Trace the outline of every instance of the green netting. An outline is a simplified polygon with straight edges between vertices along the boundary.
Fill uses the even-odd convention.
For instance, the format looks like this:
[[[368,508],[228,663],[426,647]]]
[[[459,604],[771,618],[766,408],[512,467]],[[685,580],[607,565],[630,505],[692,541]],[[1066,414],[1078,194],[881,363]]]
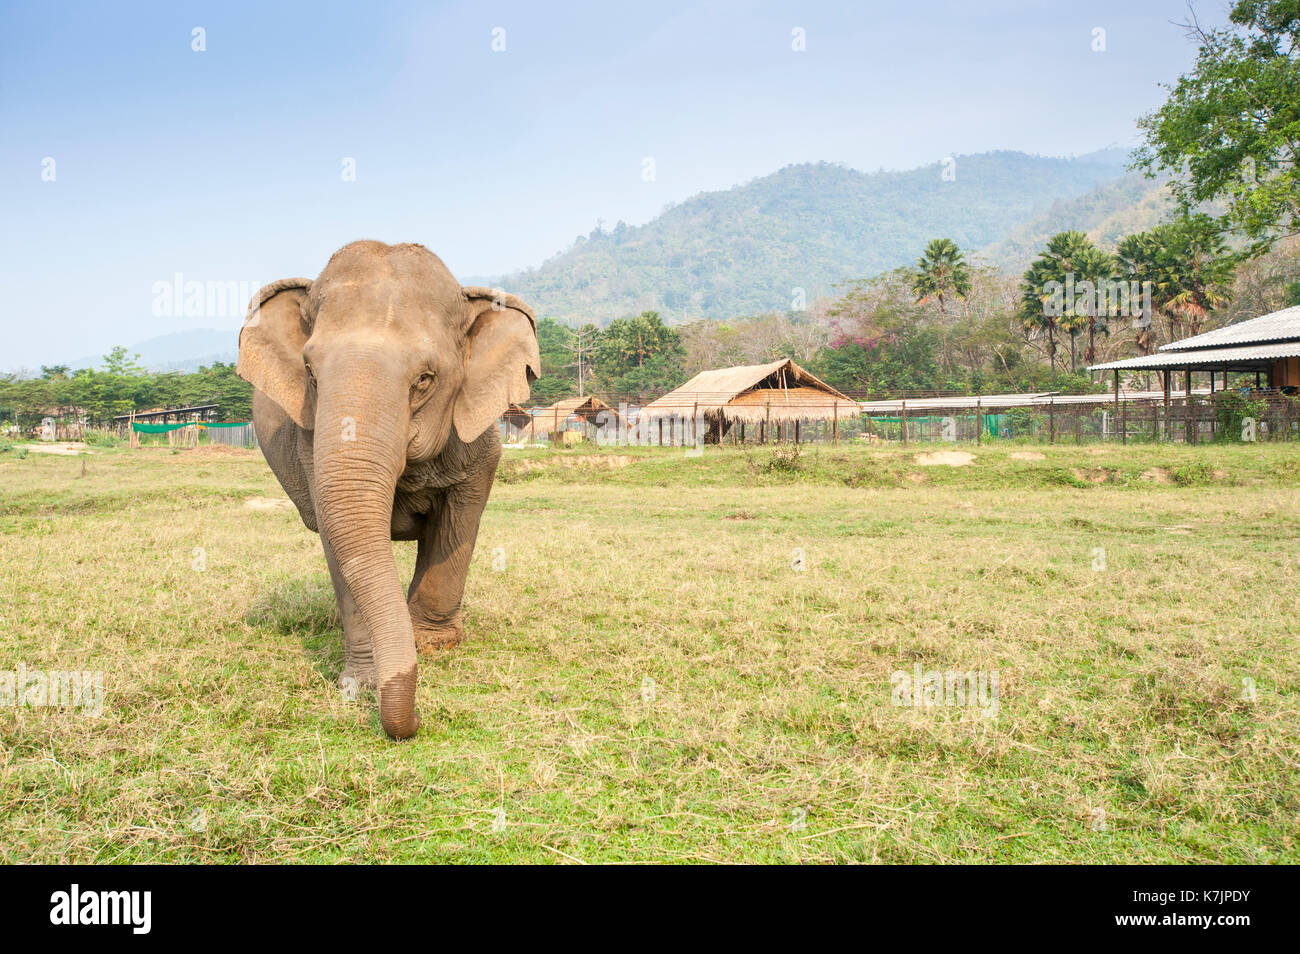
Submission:
[[[985,432],[991,436],[999,436],[1005,424],[1007,414],[987,414],[983,415]],[[974,419],[975,415],[951,415],[941,416],[933,415],[927,416],[923,415],[917,416],[909,415],[905,421],[910,424],[927,424],[937,422],[941,422],[950,417],[954,419],[960,418],[969,421]],[[900,416],[888,416],[869,415],[871,422],[876,423],[901,423],[905,420]]]

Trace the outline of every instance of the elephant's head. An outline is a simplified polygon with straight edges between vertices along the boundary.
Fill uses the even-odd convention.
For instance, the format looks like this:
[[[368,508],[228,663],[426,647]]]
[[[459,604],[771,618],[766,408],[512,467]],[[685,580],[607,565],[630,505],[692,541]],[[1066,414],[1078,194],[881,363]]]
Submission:
[[[253,302],[240,338],[238,372],[311,434],[317,523],[327,538],[371,636],[381,719],[389,735],[402,739],[418,729],[414,705],[416,660],[412,627],[393,556],[390,533],[395,487],[408,463],[434,458],[454,440],[467,445],[480,437],[513,402],[525,399],[541,368],[532,310],[512,296],[482,288],[462,288],[439,258],[420,245],[362,241],[338,250],[316,280],[286,279],[267,285]]]

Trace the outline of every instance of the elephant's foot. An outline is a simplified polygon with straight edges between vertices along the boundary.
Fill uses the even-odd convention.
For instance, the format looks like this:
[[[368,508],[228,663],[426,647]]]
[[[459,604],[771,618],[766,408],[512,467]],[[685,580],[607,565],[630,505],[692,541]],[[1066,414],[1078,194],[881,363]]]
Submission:
[[[464,632],[461,614],[457,612],[450,619],[430,620],[413,616],[413,626],[417,651],[424,654],[433,654],[440,650],[454,648],[464,639]]]
[[[364,689],[376,689],[376,683],[373,666],[368,663],[364,664],[348,659],[339,678],[339,687],[342,694],[347,701],[355,701]]]

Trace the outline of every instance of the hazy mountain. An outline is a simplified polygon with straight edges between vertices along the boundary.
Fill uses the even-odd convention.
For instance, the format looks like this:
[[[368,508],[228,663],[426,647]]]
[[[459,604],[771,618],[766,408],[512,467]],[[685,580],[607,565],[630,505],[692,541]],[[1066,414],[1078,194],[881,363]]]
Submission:
[[[533,270],[474,281],[502,287],[528,300],[540,315],[598,323],[649,308],[658,309],[668,322],[788,310],[800,288],[808,301],[833,291],[835,284],[915,261],[930,238],[945,236],[972,251],[1002,240],[1058,203],[1079,197],[1125,175],[1126,153],[1115,148],[1075,158],[1052,158],[1007,151],[956,157],[948,179],[942,162],[905,172],[865,173],[830,163],[795,165],[725,191],[703,193],[670,207],[646,225],[593,232]]]
[[[209,366],[216,362],[234,362],[237,357],[238,328],[225,330],[213,329],[193,329],[154,337],[127,347],[128,354],[140,354],[139,363],[150,371],[195,371],[202,366]],[[95,355],[64,362],[48,362],[49,364],[66,363],[73,369],[102,366],[103,355]]]

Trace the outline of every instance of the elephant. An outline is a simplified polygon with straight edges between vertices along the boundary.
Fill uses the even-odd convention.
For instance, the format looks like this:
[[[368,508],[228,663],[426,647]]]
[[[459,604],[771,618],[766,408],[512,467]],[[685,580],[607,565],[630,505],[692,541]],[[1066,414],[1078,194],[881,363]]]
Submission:
[[[421,245],[358,241],[337,250],[316,279],[286,278],[264,286],[253,299],[239,337],[238,374],[253,385],[253,424],[266,460],[307,527],[320,535],[342,622],[345,657],[341,686],[375,688],[383,731],[396,740],[416,734],[417,650],[427,653],[458,644],[463,636],[461,601],[480,522],[502,454],[496,420],[512,404],[526,399],[541,370],[535,314],[515,296],[483,287],[462,287],[436,255]],[[393,552],[394,540],[417,541],[416,567],[408,592],[403,593]]]

